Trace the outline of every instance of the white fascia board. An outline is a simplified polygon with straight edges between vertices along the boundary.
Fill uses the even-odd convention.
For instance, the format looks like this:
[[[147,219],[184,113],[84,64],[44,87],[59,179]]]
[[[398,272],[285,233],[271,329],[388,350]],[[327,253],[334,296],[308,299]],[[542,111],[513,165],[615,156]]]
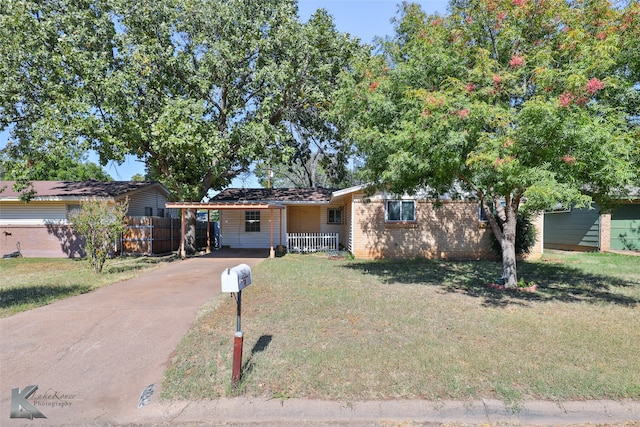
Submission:
[[[351,193],[361,191],[367,188],[369,186],[367,185],[357,185],[359,186],[355,186],[348,188],[344,189],[335,191],[332,194],[332,198],[343,196]]]

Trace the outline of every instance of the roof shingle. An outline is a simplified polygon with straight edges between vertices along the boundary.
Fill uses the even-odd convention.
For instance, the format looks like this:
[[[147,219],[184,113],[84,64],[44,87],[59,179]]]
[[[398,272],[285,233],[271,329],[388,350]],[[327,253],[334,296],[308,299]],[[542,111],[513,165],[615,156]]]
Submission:
[[[140,189],[149,186],[159,184],[155,182],[113,181],[91,181],[74,182],[68,181],[32,181],[33,188],[36,193],[34,197],[40,198],[55,197],[117,197]],[[15,198],[20,197],[20,192],[17,192],[13,189],[14,181],[0,181],[0,198]]]
[[[253,189],[244,189],[233,188],[224,190],[211,199],[211,201],[218,202],[297,202],[328,203],[331,199],[334,190],[321,188],[283,188],[267,189],[263,188]]]

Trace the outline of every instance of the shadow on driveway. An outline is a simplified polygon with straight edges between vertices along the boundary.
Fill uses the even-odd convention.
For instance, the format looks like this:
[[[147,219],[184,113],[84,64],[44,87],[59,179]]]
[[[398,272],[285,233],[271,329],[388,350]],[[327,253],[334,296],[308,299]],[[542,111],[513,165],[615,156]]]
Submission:
[[[253,259],[258,258],[264,259],[269,257],[270,249],[256,249],[234,248],[224,248],[212,251],[211,253],[196,256],[195,258],[201,258],[199,257],[208,258],[249,258]]]

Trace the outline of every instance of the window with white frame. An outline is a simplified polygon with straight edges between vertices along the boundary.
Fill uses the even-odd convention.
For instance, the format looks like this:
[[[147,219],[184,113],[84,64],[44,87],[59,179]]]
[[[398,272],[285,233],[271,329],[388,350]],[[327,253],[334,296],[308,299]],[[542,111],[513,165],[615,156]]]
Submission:
[[[386,221],[393,222],[412,222],[416,220],[415,209],[415,201],[411,200],[410,201],[402,200],[387,200],[386,203]]]
[[[330,208],[329,210],[328,208],[327,224],[341,224],[342,222],[342,209],[337,208],[339,209]]]
[[[245,211],[245,232],[260,232],[260,211]]]

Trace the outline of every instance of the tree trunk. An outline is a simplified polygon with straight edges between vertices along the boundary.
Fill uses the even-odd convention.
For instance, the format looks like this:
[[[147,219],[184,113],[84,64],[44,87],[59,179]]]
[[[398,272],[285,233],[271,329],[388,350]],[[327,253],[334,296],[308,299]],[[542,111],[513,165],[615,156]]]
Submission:
[[[503,226],[503,235],[500,241],[502,250],[503,273],[504,285],[508,288],[513,288],[517,287],[518,277],[517,278],[516,257],[516,249],[515,247],[516,235],[517,215],[509,215]]]
[[[184,226],[185,232],[184,251],[185,255],[190,256],[194,255],[196,252],[196,211],[193,209],[187,209],[185,213],[185,222]]]
[[[517,198],[511,203],[510,197],[507,197],[506,204],[501,203],[500,199],[488,200],[493,202],[493,206],[489,205],[486,200],[481,201],[490,225],[495,237],[500,243],[502,255],[504,287],[515,288],[518,282],[516,260],[516,235],[519,199]],[[490,208],[495,207],[495,212]]]

